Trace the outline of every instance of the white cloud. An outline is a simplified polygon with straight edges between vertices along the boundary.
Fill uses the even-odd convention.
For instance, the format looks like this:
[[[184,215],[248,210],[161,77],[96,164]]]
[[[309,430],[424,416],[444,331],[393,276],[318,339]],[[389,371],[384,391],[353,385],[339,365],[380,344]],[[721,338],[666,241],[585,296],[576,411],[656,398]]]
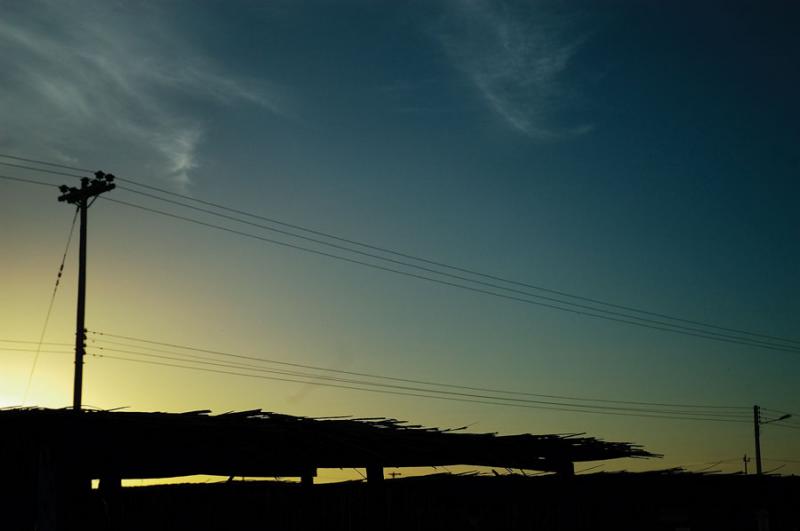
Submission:
[[[586,133],[592,129],[588,124],[566,127],[555,124],[557,111],[565,106],[567,99],[561,79],[575,54],[585,39],[566,37],[567,29],[563,19],[543,8],[541,3],[529,3],[514,7],[498,2],[461,0],[452,4],[453,9],[446,28],[438,34],[448,55],[479,91],[487,105],[513,129],[537,139],[552,139]]]
[[[182,187],[190,184],[191,170],[197,166],[198,148],[208,126],[202,111],[210,105],[253,104],[277,113],[280,109],[262,84],[248,83],[228,75],[218,66],[190,47],[177,28],[169,26],[171,18],[163,11],[169,5],[149,4],[128,5],[114,2],[72,2],[64,0],[29,2],[6,5],[0,25],[0,146],[42,157],[74,158],[74,153],[88,156],[99,153],[121,154]]]

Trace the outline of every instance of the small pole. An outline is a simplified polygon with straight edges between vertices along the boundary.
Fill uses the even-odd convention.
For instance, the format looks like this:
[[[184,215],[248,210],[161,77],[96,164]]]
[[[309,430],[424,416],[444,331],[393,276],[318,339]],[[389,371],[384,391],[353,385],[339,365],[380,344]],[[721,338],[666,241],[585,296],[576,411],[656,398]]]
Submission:
[[[756,474],[761,476],[762,472],[761,450],[760,447],[760,426],[761,422],[760,415],[760,408],[757,404],[753,406],[754,422],[754,434],[755,442],[756,464]]]
[[[743,457],[744,473],[746,476],[748,473],[748,464],[750,461],[750,457],[749,459],[746,453],[745,453]]]

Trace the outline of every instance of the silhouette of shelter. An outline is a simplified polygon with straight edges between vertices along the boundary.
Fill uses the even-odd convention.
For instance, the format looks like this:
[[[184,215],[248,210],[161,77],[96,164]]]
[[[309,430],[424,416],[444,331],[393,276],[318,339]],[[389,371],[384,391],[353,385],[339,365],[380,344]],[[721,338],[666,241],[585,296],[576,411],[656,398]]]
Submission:
[[[0,423],[3,433],[16,435],[0,442],[5,456],[19,456],[34,453],[39,465],[50,462],[56,469],[68,465],[87,478],[160,478],[199,474],[259,477],[301,477],[315,474],[317,468],[365,468],[382,473],[382,467],[414,467],[466,465],[546,471],[572,474],[574,462],[654,456],[637,445],[617,442],[607,442],[578,434],[520,435],[503,436],[417,426],[391,419],[308,418],[265,412],[258,410],[211,415],[209,411],[182,413],[151,413],[84,410],[78,414],[70,410],[32,409],[0,410]]]
[[[603,441],[577,435],[514,435],[478,434],[410,425],[393,419],[307,418],[264,412],[259,410],[210,415],[207,410],[179,414],[19,408],[0,411],[0,454],[5,475],[15,487],[7,499],[16,500],[8,517],[24,530],[33,517],[39,529],[80,529],[80,507],[84,506],[90,479],[100,479],[100,490],[110,495],[120,488],[122,479],[178,477],[196,474],[257,477],[301,477],[304,484],[311,485],[318,468],[366,468],[368,484],[383,483],[383,467],[416,467],[466,465],[547,471],[573,475],[573,462],[654,456],[635,444]]]

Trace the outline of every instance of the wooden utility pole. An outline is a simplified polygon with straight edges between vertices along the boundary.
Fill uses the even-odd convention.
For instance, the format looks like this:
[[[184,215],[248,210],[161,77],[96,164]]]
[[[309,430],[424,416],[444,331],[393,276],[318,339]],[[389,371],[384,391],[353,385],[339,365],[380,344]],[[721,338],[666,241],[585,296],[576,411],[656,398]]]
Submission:
[[[764,421],[761,419],[760,408],[757,404],[753,406],[754,418],[755,451],[756,453],[756,468],[758,476],[762,474],[761,450],[760,445],[760,425],[778,422],[789,418],[793,415],[786,413],[779,417]]]
[[[760,408],[757,404],[753,406],[754,424],[754,428],[756,463],[756,471],[757,475],[762,475],[762,467],[760,443],[760,427],[761,423],[760,414]]]
[[[57,200],[76,205],[80,214],[79,270],[78,279],[78,293],[75,346],[75,361],[73,399],[73,408],[76,412],[81,410],[83,370],[85,351],[85,307],[86,273],[87,221],[87,209],[94,201],[88,200],[115,188],[113,183],[114,175],[98,171],[94,179],[82,178],[80,188],[70,187],[63,185],[59,188],[62,194]]]

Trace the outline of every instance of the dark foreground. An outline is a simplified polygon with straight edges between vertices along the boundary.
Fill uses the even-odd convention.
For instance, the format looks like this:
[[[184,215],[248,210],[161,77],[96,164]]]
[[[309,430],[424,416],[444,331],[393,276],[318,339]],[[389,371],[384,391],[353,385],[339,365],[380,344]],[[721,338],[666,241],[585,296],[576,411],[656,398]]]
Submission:
[[[679,473],[648,473],[644,474],[597,474],[572,477],[545,476],[535,477],[510,476],[490,477],[445,475],[387,480],[375,485],[359,482],[304,486],[293,483],[264,482],[192,484],[129,488],[105,494],[94,490],[78,529],[154,530],[290,530],[311,529],[338,530],[397,529],[578,530],[601,529],[634,530],[800,530],[800,477],[764,477],[733,475],[702,475]]]

